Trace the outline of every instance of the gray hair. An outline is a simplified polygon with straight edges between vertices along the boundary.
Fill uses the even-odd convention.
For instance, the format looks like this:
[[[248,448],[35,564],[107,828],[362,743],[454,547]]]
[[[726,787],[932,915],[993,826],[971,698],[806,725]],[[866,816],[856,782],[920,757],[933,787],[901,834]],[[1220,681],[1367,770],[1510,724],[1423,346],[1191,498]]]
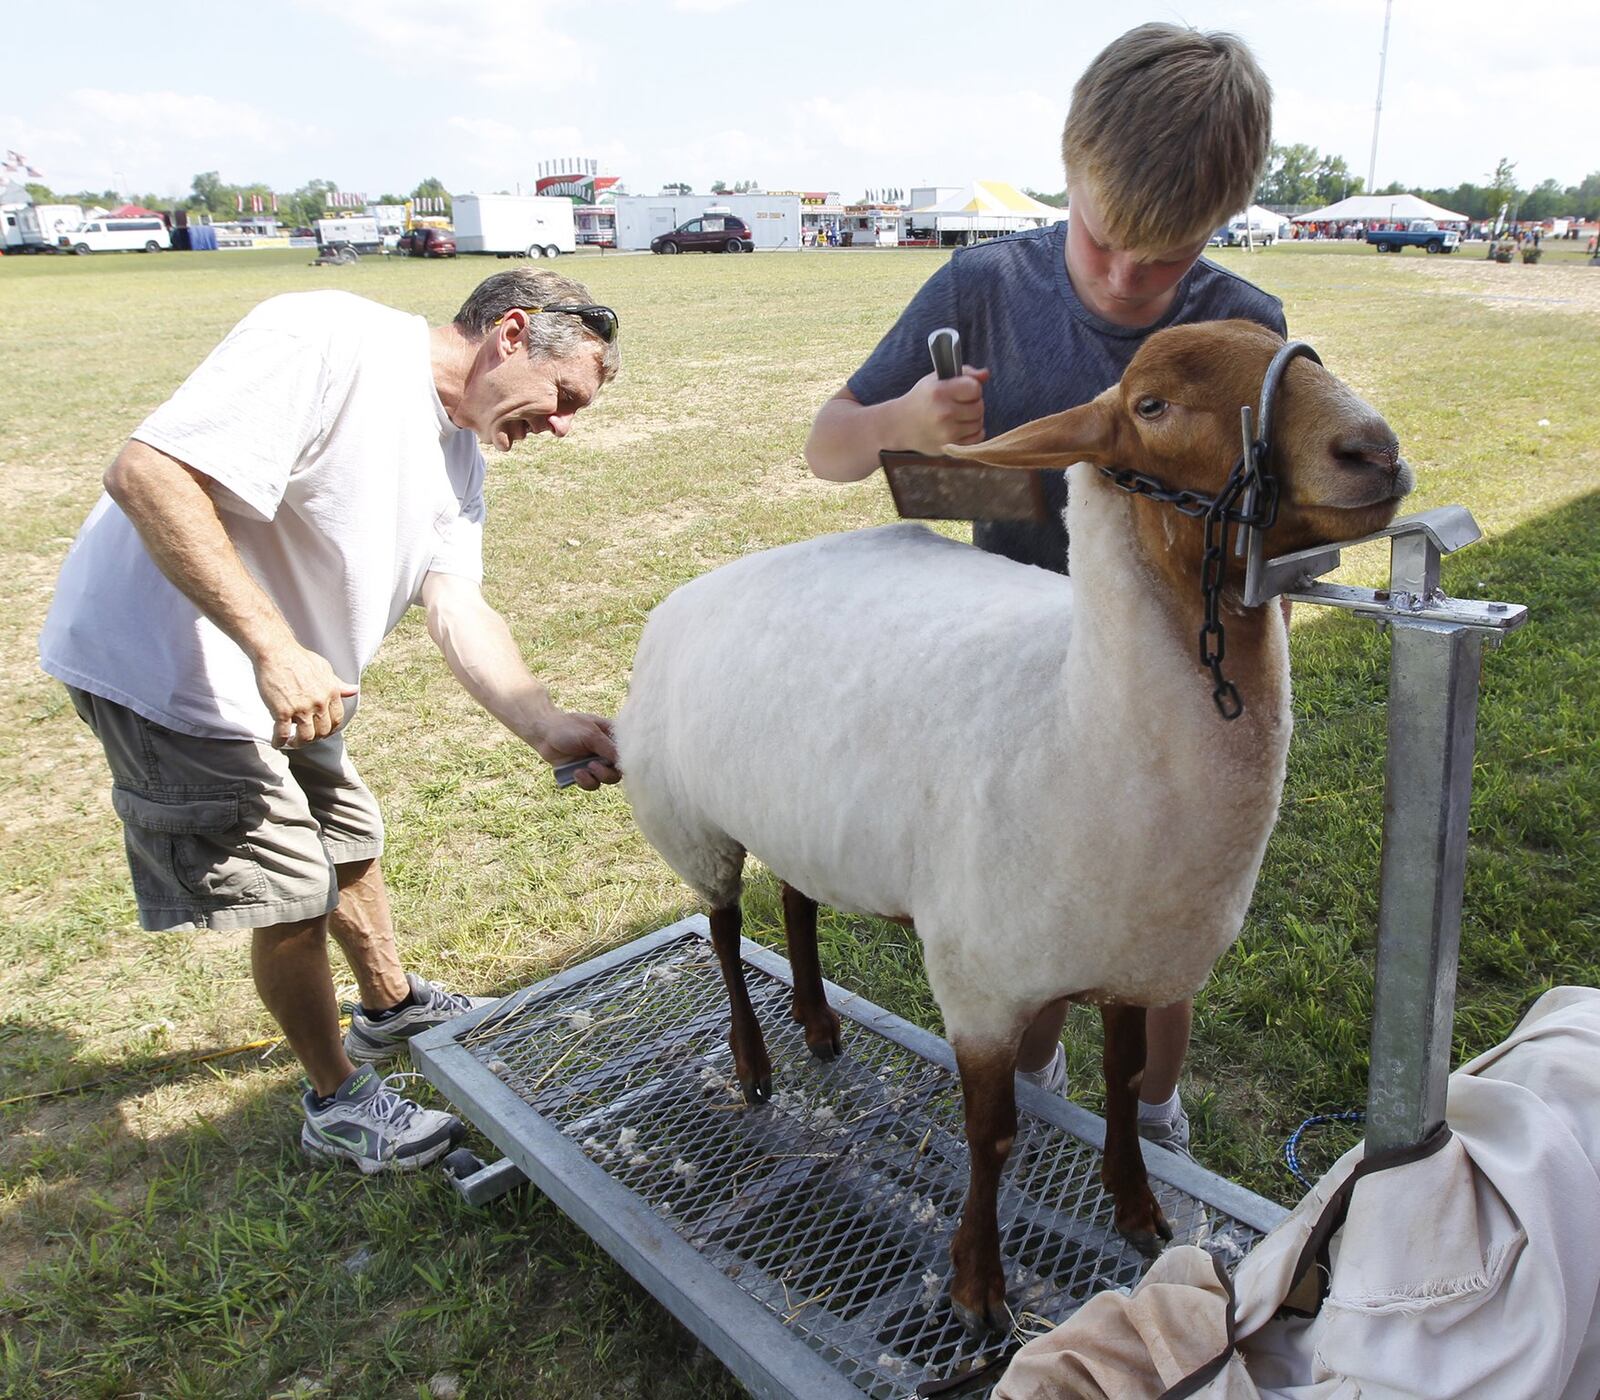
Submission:
[[[543,268],[519,267],[492,275],[477,286],[457,312],[453,324],[466,336],[476,340],[488,334],[498,319],[513,309],[544,306],[592,304],[593,298],[587,287],[574,279]],[[599,349],[602,383],[611,381],[620,367],[620,349],[616,340],[607,345],[576,316],[556,314],[531,316],[526,339],[529,357],[554,360]]]

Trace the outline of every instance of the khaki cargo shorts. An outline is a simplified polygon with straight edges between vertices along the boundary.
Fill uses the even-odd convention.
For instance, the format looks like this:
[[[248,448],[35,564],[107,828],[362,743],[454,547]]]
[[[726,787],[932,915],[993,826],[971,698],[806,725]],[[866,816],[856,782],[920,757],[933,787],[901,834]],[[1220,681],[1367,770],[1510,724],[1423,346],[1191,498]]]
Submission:
[[[335,865],[377,858],[384,848],[381,809],[347,757],[339,733],[296,750],[279,751],[260,741],[203,738],[169,730],[114,702],[68,686],[74,707],[100,740],[112,768],[112,803],[124,826],[126,852],[143,927],[155,931],[194,925],[216,929],[264,927],[321,916],[339,903]]]

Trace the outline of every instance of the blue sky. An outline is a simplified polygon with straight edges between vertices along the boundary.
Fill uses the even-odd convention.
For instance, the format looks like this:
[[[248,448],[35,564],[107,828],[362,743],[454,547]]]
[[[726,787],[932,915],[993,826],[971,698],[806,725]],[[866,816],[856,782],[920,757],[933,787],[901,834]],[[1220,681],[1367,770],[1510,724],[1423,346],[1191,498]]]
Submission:
[[[0,92],[0,147],[22,150],[51,186],[181,193],[198,170],[290,190],[315,177],[375,196],[437,174],[453,192],[527,187],[541,159],[590,156],[638,193],[670,181],[757,180],[769,188],[835,189],[850,199],[870,188],[999,179],[1050,191],[1062,186],[1057,140],[1071,85],[1093,55],[1121,30],[1149,18],[1235,31],[1252,44],[1275,86],[1275,137],[1343,155],[1356,175],[1368,172],[1385,0],[1289,0],[1156,6],[1107,18],[1108,5],[1031,0],[605,0],[557,5],[540,0],[325,0],[164,0],[155,6],[83,0],[74,5],[12,4],[5,23],[6,81]],[[1551,177],[1568,186],[1600,166],[1593,95],[1600,90],[1600,21],[1591,2],[1549,0],[1525,12],[1486,0],[1395,0],[1376,177],[1430,186],[1483,181],[1502,155],[1514,160],[1524,188]]]

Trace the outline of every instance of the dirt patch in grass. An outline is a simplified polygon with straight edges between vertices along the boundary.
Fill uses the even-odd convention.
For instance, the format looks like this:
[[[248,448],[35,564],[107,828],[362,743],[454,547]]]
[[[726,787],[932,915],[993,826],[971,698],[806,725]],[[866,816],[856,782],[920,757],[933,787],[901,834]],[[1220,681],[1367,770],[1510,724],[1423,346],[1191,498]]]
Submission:
[[[1465,260],[1458,254],[1427,259],[1408,271],[1427,282],[1441,284],[1435,294],[1462,296],[1508,314],[1550,313],[1590,317],[1600,314],[1600,268],[1512,264],[1497,264],[1485,259]]]

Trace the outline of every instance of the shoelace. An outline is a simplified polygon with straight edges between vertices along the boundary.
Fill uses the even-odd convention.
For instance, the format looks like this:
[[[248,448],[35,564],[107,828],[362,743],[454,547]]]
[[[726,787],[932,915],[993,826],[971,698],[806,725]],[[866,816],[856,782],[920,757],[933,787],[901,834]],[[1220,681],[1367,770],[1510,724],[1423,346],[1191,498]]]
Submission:
[[[470,1009],[470,997],[464,994],[452,993],[430,983],[429,1009],[446,1010],[459,1015]]]
[[[367,1112],[379,1130],[380,1140],[384,1137],[383,1128],[388,1127],[396,1131],[402,1130],[415,1114],[421,1111],[419,1105],[401,1095],[397,1086],[405,1080],[422,1077],[418,1072],[396,1072],[382,1079],[367,1107]]]

